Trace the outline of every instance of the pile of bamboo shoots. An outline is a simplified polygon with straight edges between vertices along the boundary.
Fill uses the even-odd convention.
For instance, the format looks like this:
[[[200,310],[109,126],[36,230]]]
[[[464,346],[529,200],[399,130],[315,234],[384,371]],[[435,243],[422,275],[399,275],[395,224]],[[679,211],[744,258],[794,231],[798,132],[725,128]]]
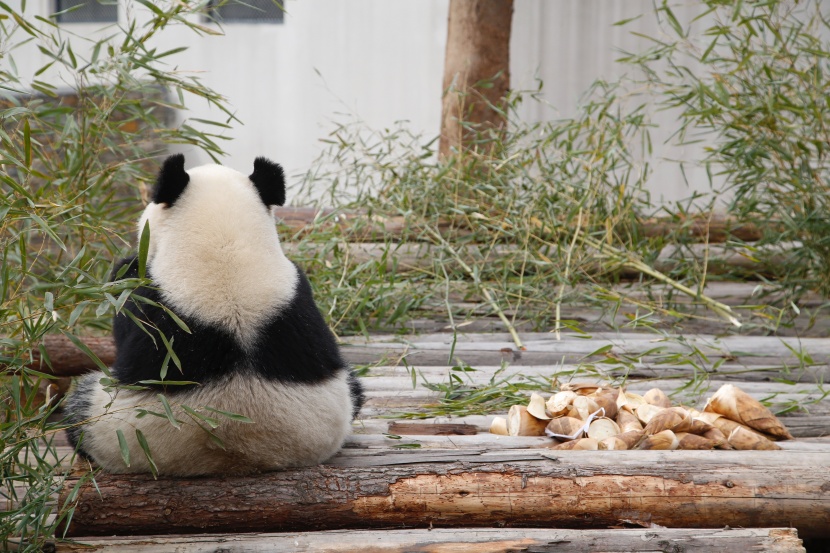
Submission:
[[[555,440],[554,449],[596,450],[642,449],[647,450],[702,449],[774,450],[781,448],[773,441],[793,438],[777,417],[767,408],[734,385],[724,385],[710,398],[702,411],[673,405],[664,392],[656,387],[641,395],[594,384],[567,384],[547,400],[539,394],[533,394],[528,405],[516,405],[510,408],[507,418],[495,417],[490,433],[515,436],[549,436]]]

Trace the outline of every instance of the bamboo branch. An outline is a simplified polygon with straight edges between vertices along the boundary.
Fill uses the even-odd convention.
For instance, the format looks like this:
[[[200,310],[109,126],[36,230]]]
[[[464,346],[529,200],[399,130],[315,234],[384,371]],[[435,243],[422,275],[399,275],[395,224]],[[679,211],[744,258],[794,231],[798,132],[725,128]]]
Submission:
[[[474,283],[501,320],[505,325],[519,351],[526,349],[521,340],[514,326],[509,320],[492,296],[489,289],[483,285],[478,274],[466,263],[449,243],[437,232],[431,228],[427,227],[427,232],[439,243],[473,280]]]

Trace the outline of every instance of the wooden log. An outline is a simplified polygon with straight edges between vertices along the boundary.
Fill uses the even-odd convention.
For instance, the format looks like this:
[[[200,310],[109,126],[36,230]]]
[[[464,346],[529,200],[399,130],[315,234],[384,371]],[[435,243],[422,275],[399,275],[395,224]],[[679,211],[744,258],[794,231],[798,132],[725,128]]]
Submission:
[[[681,528],[762,527],[785,524],[797,528],[801,537],[830,537],[827,515],[830,510],[830,470],[826,454],[797,451],[654,451],[598,452],[534,450],[479,451],[469,450],[354,450],[341,453],[325,465],[245,477],[177,479],[98,474],[95,484],[82,484],[68,536],[88,535],[327,530],[355,528],[502,526],[593,528],[634,524],[649,527],[655,525]],[[78,475],[66,478],[59,504],[63,503],[78,481]]]
[[[545,436],[505,436],[483,432],[473,436],[440,436],[432,435],[391,437],[386,435],[356,433],[348,437],[344,445],[345,449],[384,449],[388,450],[401,449],[470,449],[481,450],[530,449],[551,448],[559,443]],[[826,436],[819,438],[806,438],[776,442],[779,447],[786,450],[819,453],[830,456],[830,442]]]
[[[449,436],[424,435],[420,436],[402,436],[398,440],[387,435],[370,432],[370,428],[380,428],[386,421],[376,420],[358,421],[355,433],[348,437],[344,444],[344,455],[354,453],[350,450],[376,450],[383,449],[390,451],[397,449],[461,449],[486,450],[490,451],[512,449],[549,449],[558,443],[547,437],[525,436],[505,436],[493,434],[486,430],[477,435]],[[778,444],[783,450],[809,452],[830,455],[830,436],[815,438],[804,438],[779,442]],[[56,446],[53,454],[48,455],[50,462],[58,464],[64,469],[69,470],[74,459],[74,450],[67,442]]]
[[[781,419],[793,436],[797,438],[814,438],[830,436],[830,415],[793,415],[789,416],[782,416]],[[360,418],[354,424],[355,432],[363,434],[382,432],[379,428],[387,426],[388,420],[379,420],[373,417],[380,416],[389,416],[389,410],[374,409],[370,407],[365,407],[361,411]],[[420,419],[424,422],[434,422],[441,423],[449,421],[462,422],[476,426],[480,432],[488,432],[494,416],[504,416],[504,413],[499,415],[471,415],[460,417],[437,417]]]
[[[670,218],[651,218],[641,221],[639,225],[643,234],[648,237],[665,237],[673,233],[680,239],[686,238],[706,243],[720,243],[735,239],[747,242],[753,242],[761,239],[763,232],[761,228],[753,223],[740,222],[733,218],[719,214],[704,214],[695,214],[690,217],[679,216]],[[779,225],[772,228],[780,228]]]
[[[563,334],[560,340],[551,332],[543,333],[519,333],[523,343],[528,348],[532,347],[541,352],[588,354],[600,347],[609,343],[613,345],[615,354],[641,355],[649,352],[662,354],[671,353],[692,353],[695,349],[707,355],[719,356],[778,357],[796,352],[813,355],[830,355],[830,343],[824,338],[779,337],[761,336],[718,336],[702,334],[683,336],[683,340],[646,333],[594,333],[589,335]],[[405,346],[422,349],[449,351],[453,344],[458,351],[475,350],[484,346],[490,349],[516,348],[507,333],[483,333],[467,334],[460,332],[455,336],[450,332],[404,336],[398,334],[376,334],[367,339],[361,336],[343,338],[348,345],[382,348],[386,345]]]
[[[501,378],[515,377],[520,381],[532,378],[550,378],[554,375],[575,375],[574,378],[579,379],[579,374],[586,374],[589,370],[607,379],[623,378],[627,381],[635,381],[640,379],[655,380],[665,380],[688,379],[695,375],[695,370],[687,365],[659,364],[651,362],[611,363],[593,364],[589,362],[585,364],[512,364],[501,374]],[[733,363],[725,363],[715,368],[703,366],[697,372],[698,377],[705,371],[709,379],[727,382],[744,383],[750,382],[754,384],[780,381],[812,385],[830,380],[830,366],[826,365],[811,366],[795,370],[785,366],[750,366]],[[433,383],[447,379],[450,368],[445,365],[429,365],[415,364],[408,367],[416,370],[418,375]],[[404,366],[374,365],[367,374],[367,378],[394,376],[412,377]],[[467,373],[465,377],[472,377],[474,381],[484,375],[491,377],[500,366],[476,363],[471,366],[477,371]]]
[[[485,449],[489,450],[506,449],[527,449],[550,448],[557,444],[553,439],[543,436],[507,436],[492,434],[487,432],[471,436],[442,436],[434,435],[402,436],[398,438],[391,438],[387,435],[367,434],[354,434],[348,437],[344,445],[345,449],[371,449],[375,450],[382,449],[390,450],[397,449]],[[830,455],[830,447],[819,448]]]
[[[326,228],[337,228],[347,236],[383,236],[397,238],[417,239],[421,232],[402,216],[394,215],[369,217],[366,212],[300,207],[277,207],[274,211],[284,230],[292,234],[308,234],[316,225]],[[704,214],[687,217],[681,216],[644,219],[638,223],[641,233],[648,237],[664,237],[674,233],[680,240],[689,240],[712,244],[736,239],[745,242],[754,242],[762,238],[762,229],[752,222],[740,222],[733,218],[720,214]],[[442,219],[435,223],[439,229],[449,229],[457,226],[449,219]],[[772,223],[772,229],[780,229],[779,223]]]
[[[432,424],[420,423],[413,423],[394,421],[388,424],[388,431],[390,434],[403,435],[431,435],[436,436],[459,435],[474,435],[478,433],[478,429],[474,425],[451,423]]]
[[[804,369],[823,377],[825,367],[816,372],[814,364],[830,362],[830,344],[825,338],[808,338],[745,336],[718,337],[707,335],[687,336],[684,342],[661,339],[642,333],[613,333],[597,334],[589,339],[566,334],[559,341],[550,333],[525,333],[520,335],[527,350],[519,352],[506,333],[459,334],[454,338],[450,332],[417,336],[407,340],[398,335],[375,335],[369,340],[362,337],[344,337],[343,352],[349,362],[357,364],[384,362],[391,365],[401,364],[403,357],[407,358],[409,364],[446,366],[451,350],[455,359],[478,365],[500,365],[503,360],[516,365],[549,365],[573,362],[599,361],[616,358],[634,363],[652,362],[644,366],[660,367],[668,364],[664,362],[667,355],[691,353],[695,350],[712,359],[727,358],[732,366],[754,367],[786,364],[788,376],[797,375]],[[49,335],[44,338],[44,345],[52,365],[51,369],[36,356],[29,366],[60,376],[74,376],[96,369],[95,364],[67,338],[61,335]],[[115,347],[111,337],[82,337],[82,341],[108,366],[115,360]],[[599,355],[590,355],[606,345],[612,345],[611,349]]]
[[[653,269],[663,272],[669,272],[678,268],[682,261],[691,258],[700,260],[707,259],[707,274],[726,274],[738,269],[742,271],[774,274],[774,269],[784,266],[793,260],[791,251],[798,248],[797,244],[787,243],[774,246],[759,247],[751,256],[733,246],[694,244],[683,246],[669,245],[663,248],[651,265]],[[425,242],[404,242],[393,245],[379,242],[348,242],[340,245],[347,251],[347,257],[356,265],[384,260],[387,271],[405,272],[414,270],[432,272],[440,262],[457,268],[457,262],[442,253],[441,247]],[[514,267],[517,271],[535,261],[527,251],[514,246],[473,244],[456,247],[456,253],[469,264],[483,262]],[[642,276],[641,272],[614,263],[597,261],[585,265],[583,269],[590,273],[607,274],[611,269],[624,277],[633,278]],[[305,256],[312,257],[326,250],[329,245],[311,242],[300,244],[286,242],[281,245],[289,257]]]
[[[432,384],[449,384],[449,373],[462,377],[464,383],[473,386],[487,386],[500,367],[484,366],[476,366],[476,370],[463,373],[452,372],[448,367],[413,367],[418,372],[419,382],[417,388],[413,389],[411,377],[405,373],[389,376],[381,374],[375,375],[371,372],[361,380],[369,392],[377,396],[398,397],[403,395],[428,397],[433,392],[420,385],[424,380]],[[608,385],[608,378],[604,375],[581,376],[574,365],[572,370],[552,366],[548,366],[537,371],[535,366],[515,370],[508,369],[497,377],[518,383],[533,380],[543,385],[552,381],[557,375],[562,383],[571,379],[565,377],[575,374],[573,382]],[[806,399],[813,393],[818,400],[822,394],[814,383],[791,383],[760,381],[746,381],[736,383],[740,388],[757,399],[770,398],[774,401],[784,397],[791,400],[793,396]],[[670,393],[688,378],[692,375],[692,370],[685,373],[676,373],[665,379],[650,379],[642,381],[631,379],[625,383],[626,390],[641,394],[652,388],[657,388]],[[688,401],[688,397],[696,397],[700,394],[704,398],[710,396],[723,385],[735,381],[722,379],[718,374],[711,374],[707,381],[708,393],[701,390],[687,395],[679,395],[675,402]],[[546,395],[551,395],[553,391],[548,391]]]
[[[418,529],[402,530],[362,530],[292,533],[168,536],[146,536],[134,538],[80,538],[77,543],[54,543],[54,553],[154,553],[158,551],[175,551],[179,553],[204,553],[251,552],[294,553],[298,551],[324,551],[328,553],[343,553],[357,551],[396,553],[430,552],[435,553],[513,553],[519,551],[530,553],[582,553],[618,551],[682,551],[687,553],[721,551],[763,551],[775,553],[805,553],[804,548],[796,530],[791,528],[757,529],[622,529],[588,530],[489,528],[469,529],[436,529],[429,530]]]
[[[96,365],[86,354],[67,338],[62,335],[46,335],[43,339],[43,345],[48,356],[51,368],[41,356],[38,350],[34,350],[33,356],[28,366],[45,373],[64,377],[77,376],[97,369]],[[115,362],[115,344],[110,336],[97,337],[93,336],[87,336],[80,339],[107,367]]]

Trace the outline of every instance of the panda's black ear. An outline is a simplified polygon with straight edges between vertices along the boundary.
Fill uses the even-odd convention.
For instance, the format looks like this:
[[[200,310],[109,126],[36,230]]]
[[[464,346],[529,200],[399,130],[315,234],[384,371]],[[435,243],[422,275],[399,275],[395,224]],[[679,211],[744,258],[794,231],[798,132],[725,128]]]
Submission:
[[[262,200],[266,206],[282,206],[285,202],[285,197],[286,193],[285,189],[284,172],[280,165],[269,160],[263,157],[256,157],[254,164],[254,171],[249,177],[255,186]]]
[[[189,175],[185,172],[184,167],[185,158],[183,154],[177,154],[168,157],[164,162],[157,179],[153,193],[153,202],[160,204],[167,204],[168,207],[172,206],[180,196],[189,182]]]

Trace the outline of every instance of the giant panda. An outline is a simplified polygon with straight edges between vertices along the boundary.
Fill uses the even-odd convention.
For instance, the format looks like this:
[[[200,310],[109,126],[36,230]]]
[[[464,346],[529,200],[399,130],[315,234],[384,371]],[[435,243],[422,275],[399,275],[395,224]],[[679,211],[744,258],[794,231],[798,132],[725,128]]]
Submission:
[[[250,177],[220,165],[206,165],[185,171],[183,154],[166,158],[138,225],[139,236],[147,223],[150,233],[146,275],[152,284],[138,288],[114,320],[116,359],[110,371],[119,386],[109,386],[102,371],[82,376],[67,400],[68,436],[78,452],[111,473],[156,472],[162,475],[185,476],[252,473],[320,463],[333,456],[341,447],[364,400],[360,384],[342,357],[335,339],[314,302],[307,277],[282,251],[271,208],[286,201],[282,167],[264,158],[256,158]],[[168,358],[167,380],[193,382],[184,386],[138,383],[158,380],[168,350],[160,335],[165,335],[181,365],[181,370]],[[119,262],[112,277],[139,277],[137,256]],[[171,423],[158,396],[164,393],[179,427]],[[151,451],[152,467],[135,431],[139,429]],[[123,459],[118,429],[128,446],[130,465]],[[223,415],[221,411],[242,415],[252,423]],[[183,330],[168,311],[182,319],[190,332]],[[124,310],[145,324],[139,327]],[[136,294],[156,304],[132,299]],[[192,414],[193,410],[210,420]]]

